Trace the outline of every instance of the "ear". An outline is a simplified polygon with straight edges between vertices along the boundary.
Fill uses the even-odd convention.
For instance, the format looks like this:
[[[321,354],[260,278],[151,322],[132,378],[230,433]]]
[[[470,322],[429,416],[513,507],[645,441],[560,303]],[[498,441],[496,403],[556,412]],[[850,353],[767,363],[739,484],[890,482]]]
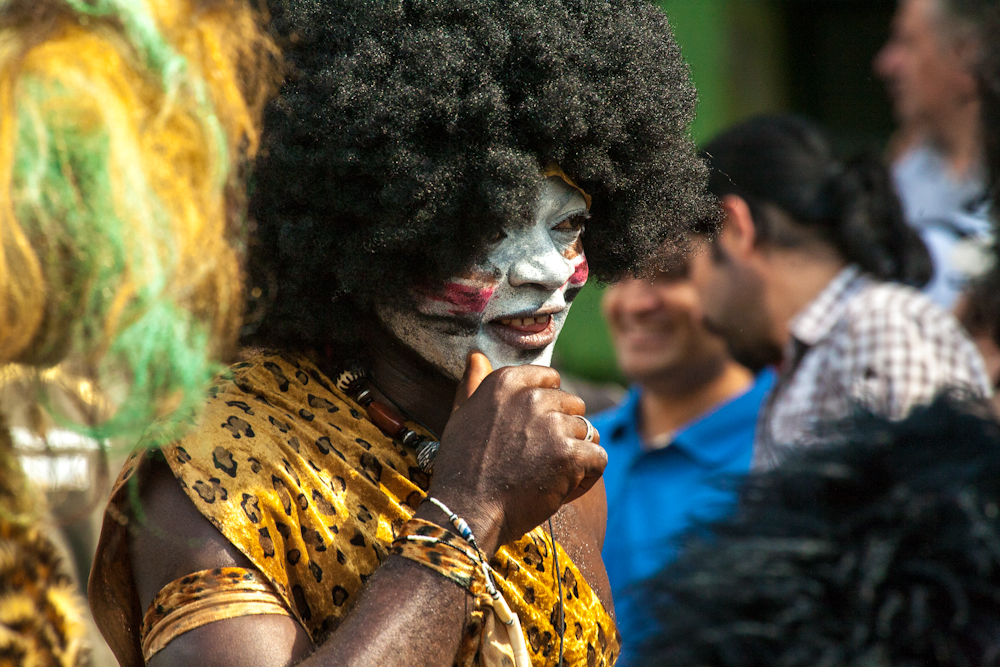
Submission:
[[[756,230],[750,210],[745,200],[736,195],[731,194],[722,196],[721,203],[724,215],[722,230],[717,241],[729,255],[745,259],[756,251]]]

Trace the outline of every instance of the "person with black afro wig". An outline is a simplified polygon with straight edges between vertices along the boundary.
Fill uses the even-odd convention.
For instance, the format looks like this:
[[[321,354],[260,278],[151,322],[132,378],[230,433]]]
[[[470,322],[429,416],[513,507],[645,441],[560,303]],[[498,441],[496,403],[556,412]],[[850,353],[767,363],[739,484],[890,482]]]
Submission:
[[[986,667],[1000,664],[1000,426],[990,414],[988,404],[945,396],[899,423],[868,415],[841,427],[842,441],[829,447],[802,451],[772,471],[750,477],[742,487],[740,510],[691,543],[683,557],[649,583],[644,593],[654,627],[642,651],[642,664],[702,667],[861,667]]]
[[[265,142],[255,173],[256,191],[251,203],[256,229],[249,268],[255,289],[245,339],[268,347],[338,346],[337,355],[363,354],[366,328],[357,325],[372,317],[374,304],[406,301],[415,285],[437,285],[483,259],[492,240],[510,226],[526,224],[541,188],[540,169],[554,162],[594,199],[583,238],[591,276],[607,283],[647,269],[666,252],[682,248],[686,228],[696,220],[715,219],[714,200],[704,194],[706,170],[687,135],[696,100],[687,69],[660,10],[646,0],[493,2],[454,1],[369,3],[272,0],[273,22],[290,43],[288,59],[293,70],[280,101],[267,110]]]
[[[248,308],[243,340],[253,348],[213,385],[197,426],[173,444],[156,428],[145,442],[161,445],[129,460],[112,495],[99,550],[99,562],[119,564],[93,575],[90,588],[120,608],[99,620],[123,667],[190,665],[516,665],[614,665],[621,648],[601,553],[607,511],[601,475],[608,460],[582,400],[561,390],[559,374],[547,365],[573,299],[591,275],[604,282],[655,271],[684,253],[689,227],[713,225],[719,210],[705,188],[708,174],[687,133],[697,98],[663,12],[646,0],[323,1],[273,0],[271,13],[289,75],[277,100],[266,110],[259,159],[251,179]]]

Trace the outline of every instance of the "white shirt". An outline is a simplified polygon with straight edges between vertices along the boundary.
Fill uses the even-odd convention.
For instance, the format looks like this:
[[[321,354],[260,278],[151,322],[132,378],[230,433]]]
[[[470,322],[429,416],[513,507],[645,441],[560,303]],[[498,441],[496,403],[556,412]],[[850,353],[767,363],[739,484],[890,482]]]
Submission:
[[[892,174],[907,222],[919,233],[929,250],[935,271],[933,278],[922,291],[942,308],[950,310],[970,279],[982,274],[990,268],[992,232],[987,203],[984,198],[985,184],[982,169],[977,169],[966,178],[959,180],[954,177],[944,157],[933,146],[923,143],[908,151],[892,166]]]

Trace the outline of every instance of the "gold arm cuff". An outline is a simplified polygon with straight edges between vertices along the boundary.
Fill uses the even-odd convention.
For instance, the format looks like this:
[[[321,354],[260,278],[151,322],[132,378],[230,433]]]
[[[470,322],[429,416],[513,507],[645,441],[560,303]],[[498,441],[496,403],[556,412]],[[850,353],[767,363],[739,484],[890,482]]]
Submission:
[[[293,616],[285,602],[261,573],[243,568],[218,568],[188,575],[165,586],[157,595],[146,614],[141,633],[141,644],[144,660],[147,661],[175,638],[189,631],[216,621],[251,615],[274,615]]]

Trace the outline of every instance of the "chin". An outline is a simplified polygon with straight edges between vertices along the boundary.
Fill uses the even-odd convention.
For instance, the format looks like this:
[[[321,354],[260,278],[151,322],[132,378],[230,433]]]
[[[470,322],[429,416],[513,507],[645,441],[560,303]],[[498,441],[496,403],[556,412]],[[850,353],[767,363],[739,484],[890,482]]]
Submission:
[[[518,349],[507,346],[495,346],[501,349],[483,350],[494,369],[509,366],[519,366],[528,365],[551,366],[554,345],[549,345],[543,348],[531,350]]]

